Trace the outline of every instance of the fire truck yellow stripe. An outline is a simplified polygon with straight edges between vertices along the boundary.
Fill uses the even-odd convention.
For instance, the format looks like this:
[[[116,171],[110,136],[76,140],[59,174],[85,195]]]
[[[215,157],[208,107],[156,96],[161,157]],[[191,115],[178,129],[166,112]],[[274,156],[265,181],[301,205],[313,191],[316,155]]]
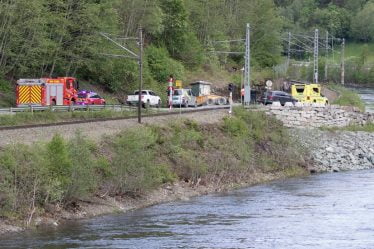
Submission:
[[[20,86],[19,89],[19,102],[23,104],[24,103],[28,103],[28,87],[26,86]]]
[[[31,95],[30,93],[31,101],[29,102],[34,103],[41,103],[41,87],[39,86],[35,86],[31,87]]]
[[[20,86],[19,89],[19,103],[22,104],[41,104],[42,94],[42,87],[40,86]]]

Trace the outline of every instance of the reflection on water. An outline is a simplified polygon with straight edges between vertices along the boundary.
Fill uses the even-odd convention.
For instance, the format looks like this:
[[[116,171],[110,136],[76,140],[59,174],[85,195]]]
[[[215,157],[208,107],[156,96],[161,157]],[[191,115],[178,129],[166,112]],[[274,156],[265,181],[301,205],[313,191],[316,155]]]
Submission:
[[[374,248],[374,199],[372,194],[374,190],[374,171],[362,171],[357,172],[317,175],[301,179],[293,179],[226,193],[200,197],[187,202],[178,202],[160,205],[120,215],[100,217],[90,220],[66,224],[55,230],[43,230],[0,238],[0,248],[190,248],[351,248]]]

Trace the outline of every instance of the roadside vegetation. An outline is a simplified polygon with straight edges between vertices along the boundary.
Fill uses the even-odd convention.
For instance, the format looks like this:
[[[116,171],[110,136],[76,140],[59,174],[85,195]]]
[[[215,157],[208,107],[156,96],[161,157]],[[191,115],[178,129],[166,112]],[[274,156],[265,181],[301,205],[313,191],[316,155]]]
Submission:
[[[250,112],[238,107],[231,118],[227,118],[218,125],[201,126],[189,120],[174,122],[167,126],[145,126],[126,130],[114,136],[106,137],[99,143],[95,143],[77,133],[75,138],[67,141],[57,134],[50,142],[30,145],[10,145],[0,150],[0,217],[22,221],[27,225],[31,224],[32,218],[49,212],[58,217],[58,210],[62,208],[68,209],[82,200],[88,200],[94,196],[128,196],[137,197],[164,184],[182,180],[194,185],[213,185],[218,187],[231,186],[254,182],[259,175],[269,174],[286,177],[306,174],[306,152],[300,150],[296,142],[291,140],[281,123],[261,112]]]
[[[78,111],[64,112],[42,111],[34,112],[23,112],[12,114],[6,114],[0,115],[0,126],[13,126],[20,125],[43,124],[47,124],[59,122],[63,122],[83,120],[87,120],[105,118],[118,118],[125,117],[134,116],[136,113],[135,109],[130,110],[125,108],[123,111],[112,110],[108,109],[109,110],[91,111]],[[152,113],[155,111],[149,110],[144,110],[145,113]]]
[[[360,125],[352,125],[345,127],[335,127],[331,128],[329,127],[325,127],[321,128],[322,130],[333,131],[333,132],[338,131],[351,131],[355,132],[359,131],[373,133],[374,131],[374,123],[368,123],[370,124]]]
[[[339,93],[340,96],[331,104],[334,104],[344,106],[353,106],[358,108],[362,111],[365,111],[365,104],[359,95],[355,92],[340,85],[334,84],[328,84],[328,88],[335,91]]]

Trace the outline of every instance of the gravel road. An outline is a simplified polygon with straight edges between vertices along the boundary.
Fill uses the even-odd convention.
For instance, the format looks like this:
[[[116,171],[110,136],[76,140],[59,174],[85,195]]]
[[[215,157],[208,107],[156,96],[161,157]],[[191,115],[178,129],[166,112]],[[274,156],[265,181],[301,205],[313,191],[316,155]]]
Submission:
[[[99,140],[104,135],[113,135],[127,128],[138,126],[137,119],[132,119],[128,120],[124,120],[108,121],[93,123],[78,124],[58,126],[38,128],[33,128],[13,130],[0,131],[0,148],[8,145],[20,143],[25,144],[31,144],[37,142],[50,141],[55,134],[61,134],[64,138],[68,139],[72,137],[79,131],[85,136],[86,136],[93,140]],[[142,119],[143,124],[167,124],[172,121],[180,118],[193,120],[201,124],[208,124],[215,123],[219,121],[228,114],[228,110],[216,110],[210,111],[184,114],[180,115],[178,114],[169,116],[145,118]]]

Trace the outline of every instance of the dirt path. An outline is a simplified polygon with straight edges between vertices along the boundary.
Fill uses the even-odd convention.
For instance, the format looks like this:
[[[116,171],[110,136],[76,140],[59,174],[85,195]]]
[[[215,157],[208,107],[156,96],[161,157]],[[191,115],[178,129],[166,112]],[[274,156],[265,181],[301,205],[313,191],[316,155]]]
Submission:
[[[137,119],[132,119],[130,120],[124,120],[108,121],[95,123],[91,123],[68,125],[49,127],[37,128],[33,128],[14,130],[0,131],[0,148],[8,145],[21,143],[26,144],[30,144],[41,141],[49,141],[55,134],[59,134],[68,139],[74,136],[78,131],[91,139],[96,140],[100,139],[104,135],[113,135],[127,128],[138,126]],[[200,112],[180,115],[178,114],[170,116],[146,118],[143,118],[143,124],[166,124],[177,119],[190,119],[202,124],[206,124],[215,123],[219,121],[228,114],[228,110],[216,110],[212,111]]]

